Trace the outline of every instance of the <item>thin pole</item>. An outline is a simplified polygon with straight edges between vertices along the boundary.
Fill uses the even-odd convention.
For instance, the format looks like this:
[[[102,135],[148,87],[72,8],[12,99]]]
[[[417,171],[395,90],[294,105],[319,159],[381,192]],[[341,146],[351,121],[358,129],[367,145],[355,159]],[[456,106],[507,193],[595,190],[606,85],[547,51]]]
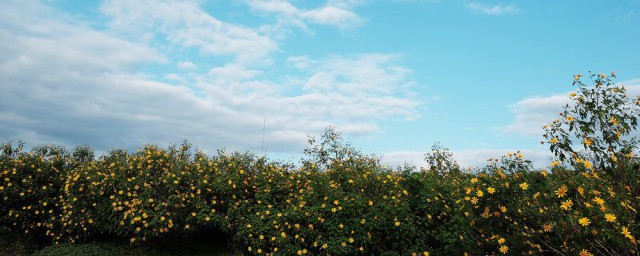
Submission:
[[[262,141],[261,150],[264,154],[264,142],[265,132],[266,122],[266,118],[263,118],[263,126]]]

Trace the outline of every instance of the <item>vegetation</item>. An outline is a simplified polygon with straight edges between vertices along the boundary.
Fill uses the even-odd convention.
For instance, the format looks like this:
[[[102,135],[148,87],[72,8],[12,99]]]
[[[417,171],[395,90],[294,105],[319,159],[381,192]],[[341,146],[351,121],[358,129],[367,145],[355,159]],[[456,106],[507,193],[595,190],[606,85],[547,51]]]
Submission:
[[[578,90],[570,95],[572,103],[567,106],[560,119],[545,127],[546,142],[557,159],[548,170],[535,170],[519,151],[491,161],[488,166],[471,172],[462,171],[445,148],[436,144],[427,156],[428,168],[417,171],[409,166],[393,170],[382,165],[377,157],[363,154],[344,142],[336,131],[329,128],[319,140],[311,138],[307,156],[299,167],[287,163],[270,161],[252,154],[220,151],[212,156],[193,151],[188,143],[162,148],[150,145],[132,153],[122,150],[114,150],[96,158],[91,149],[84,147],[69,151],[53,146],[43,146],[27,151],[20,145],[3,144],[0,159],[0,225],[29,234],[35,240],[56,245],[54,254],[65,254],[69,244],[91,241],[98,237],[124,239],[134,246],[179,240],[213,230],[219,230],[230,237],[238,253],[257,255],[484,255],[492,254],[633,255],[640,254],[635,236],[640,232],[639,215],[636,208],[640,203],[640,162],[633,152],[638,143],[629,134],[636,128],[638,101],[628,100],[624,87],[612,83],[608,75],[591,75],[595,85],[587,86],[576,76]],[[87,243],[80,248],[117,255],[118,245],[96,248],[94,243]]]

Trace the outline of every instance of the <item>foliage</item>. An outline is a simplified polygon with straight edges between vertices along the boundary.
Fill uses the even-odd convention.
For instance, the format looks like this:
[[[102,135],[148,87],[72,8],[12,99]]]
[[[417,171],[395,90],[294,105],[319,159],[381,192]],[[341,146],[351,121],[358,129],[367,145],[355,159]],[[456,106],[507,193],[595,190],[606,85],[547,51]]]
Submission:
[[[20,145],[3,144],[0,148],[0,225],[24,232],[45,241],[76,243],[103,236],[126,240],[134,246],[192,236],[205,230],[218,229],[228,233],[240,253],[254,255],[477,255],[513,254],[616,255],[638,255],[639,216],[637,207],[640,203],[640,161],[629,152],[637,146],[624,136],[634,129],[637,115],[618,89],[604,75],[594,76],[596,88],[581,85],[579,95],[570,95],[576,102],[567,106],[562,114],[563,120],[548,126],[546,136],[551,142],[551,149],[565,165],[555,162],[546,170],[535,170],[520,152],[508,154],[471,173],[460,171],[446,148],[436,144],[426,156],[429,171],[417,172],[410,168],[394,170],[381,165],[379,157],[362,154],[341,139],[340,134],[330,127],[318,142],[312,138],[301,166],[271,161],[253,154],[221,151],[211,156],[192,150],[188,143],[164,148],[148,145],[134,153],[116,149],[96,158],[90,148],[82,147],[69,151],[53,146],[37,147],[28,152]],[[574,137],[592,141],[583,145],[584,151],[575,150],[571,141]],[[87,252],[100,250],[87,245]],[[63,243],[58,252],[66,250]]]
[[[34,243],[34,239],[27,234],[22,233],[22,234],[13,231],[6,227],[0,227],[0,255],[12,255],[16,256],[27,255],[32,255],[37,248],[36,243]]]
[[[439,143],[435,143],[432,147],[430,152],[425,154],[426,168],[425,166],[424,170],[432,172],[451,172],[460,171],[460,167],[453,157],[453,154],[446,148]]]
[[[617,165],[618,159],[632,156],[633,150],[637,148],[637,138],[626,136],[636,129],[638,120],[640,99],[636,100],[629,99],[624,85],[614,84],[612,78],[616,77],[613,72],[610,76],[603,74],[589,74],[593,85],[588,85],[583,82],[581,75],[575,75],[573,84],[578,87],[577,92],[572,92],[569,96],[571,102],[564,107],[564,111],[560,115],[561,119],[556,119],[550,124],[544,126],[545,132],[544,137],[550,145],[550,149],[560,161],[568,160],[571,165],[582,164],[588,167],[594,166],[605,169],[611,169]],[[583,151],[576,149],[576,139]]]

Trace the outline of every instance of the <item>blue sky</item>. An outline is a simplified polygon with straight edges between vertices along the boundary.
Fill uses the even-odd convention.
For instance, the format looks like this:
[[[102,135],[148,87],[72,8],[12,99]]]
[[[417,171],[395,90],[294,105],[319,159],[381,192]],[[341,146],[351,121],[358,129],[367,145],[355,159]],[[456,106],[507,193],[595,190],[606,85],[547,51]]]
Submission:
[[[307,135],[318,136],[326,126],[333,125],[364,152],[383,155],[388,164],[409,161],[419,165],[422,157],[436,141],[450,148],[463,165],[481,165],[485,159],[520,149],[540,167],[549,162],[546,145],[540,145],[541,126],[553,119],[567,99],[574,73],[616,71],[619,81],[633,89],[640,86],[640,1],[594,1],[385,0],[305,1],[255,0],[170,1],[124,0],[92,1],[32,0],[5,0],[0,15],[0,140],[22,140],[31,145],[52,143],[70,146],[88,144],[102,151],[117,147],[135,149],[146,143],[166,144],[186,139],[209,153],[221,147],[259,153],[264,139],[265,151],[275,157],[295,159],[305,146]]]

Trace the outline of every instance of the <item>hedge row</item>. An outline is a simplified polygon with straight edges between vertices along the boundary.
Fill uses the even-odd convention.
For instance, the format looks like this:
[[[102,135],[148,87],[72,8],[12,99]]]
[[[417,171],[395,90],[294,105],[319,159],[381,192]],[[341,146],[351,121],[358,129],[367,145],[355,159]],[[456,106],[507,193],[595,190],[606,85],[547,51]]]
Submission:
[[[533,170],[519,153],[506,156],[473,173],[451,170],[446,172],[414,171],[410,168],[393,170],[383,166],[376,157],[363,155],[347,150],[325,162],[304,161],[299,167],[249,154],[219,152],[213,156],[193,151],[186,145],[167,147],[147,146],[133,153],[118,149],[96,158],[90,148],[81,148],[71,151],[52,146],[38,147],[26,152],[20,145],[3,144],[0,157],[0,224],[49,239],[53,242],[80,242],[99,234],[127,238],[133,244],[179,236],[205,229],[218,228],[230,235],[244,254],[263,255],[435,255],[544,254],[585,255],[597,254],[638,255],[638,249],[640,190],[639,163],[634,156],[619,160],[618,171],[626,173],[623,180],[584,164],[575,165],[570,169],[558,166],[545,170]]]

